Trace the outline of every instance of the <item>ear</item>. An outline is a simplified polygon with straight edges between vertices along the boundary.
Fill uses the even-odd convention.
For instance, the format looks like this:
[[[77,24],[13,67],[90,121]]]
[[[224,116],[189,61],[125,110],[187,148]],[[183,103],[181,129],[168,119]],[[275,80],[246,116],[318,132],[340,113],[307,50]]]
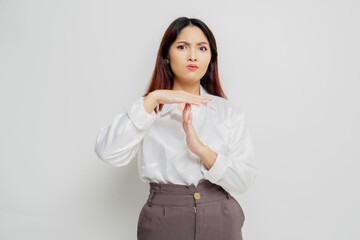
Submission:
[[[169,63],[169,57],[167,57],[166,60],[167,63]]]

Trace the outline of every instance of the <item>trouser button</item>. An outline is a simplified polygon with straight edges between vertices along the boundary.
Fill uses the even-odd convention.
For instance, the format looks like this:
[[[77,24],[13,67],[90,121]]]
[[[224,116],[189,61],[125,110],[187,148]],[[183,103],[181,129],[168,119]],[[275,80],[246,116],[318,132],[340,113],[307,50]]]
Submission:
[[[195,192],[194,194],[194,198],[197,200],[201,199],[199,198],[201,197],[199,192]]]

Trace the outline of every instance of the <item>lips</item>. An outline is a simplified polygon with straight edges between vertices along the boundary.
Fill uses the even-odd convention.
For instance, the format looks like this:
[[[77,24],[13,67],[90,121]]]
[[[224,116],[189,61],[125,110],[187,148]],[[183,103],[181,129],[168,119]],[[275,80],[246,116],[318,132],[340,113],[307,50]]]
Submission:
[[[198,69],[198,66],[194,64],[191,64],[187,65],[187,68],[191,70],[195,70]]]

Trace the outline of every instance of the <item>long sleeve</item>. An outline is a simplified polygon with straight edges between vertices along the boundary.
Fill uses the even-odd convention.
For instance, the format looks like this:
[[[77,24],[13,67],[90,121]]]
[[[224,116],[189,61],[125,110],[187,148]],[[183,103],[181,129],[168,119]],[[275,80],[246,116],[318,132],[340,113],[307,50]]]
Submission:
[[[95,152],[100,159],[116,167],[120,167],[128,164],[138,152],[140,144],[144,137],[147,131],[156,119],[156,114],[154,110],[150,115],[145,109],[144,104],[144,97],[140,97],[125,111],[115,116],[115,117],[111,123],[101,128],[96,139]]]
[[[245,192],[253,183],[258,173],[254,158],[253,145],[250,134],[245,119],[245,113],[242,111],[238,116],[232,126],[232,135],[228,147],[229,148],[227,153],[223,152],[222,153],[218,152],[217,158],[213,166],[209,170],[203,169],[204,177],[213,183],[221,186],[230,193],[239,195]]]

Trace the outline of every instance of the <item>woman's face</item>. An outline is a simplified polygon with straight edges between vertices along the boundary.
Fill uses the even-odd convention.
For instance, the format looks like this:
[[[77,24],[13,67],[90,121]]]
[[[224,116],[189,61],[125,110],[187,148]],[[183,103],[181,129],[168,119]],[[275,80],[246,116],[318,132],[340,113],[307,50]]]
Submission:
[[[174,81],[178,81],[187,84],[195,83],[201,79],[205,74],[208,68],[211,58],[211,54],[209,42],[208,40],[200,28],[196,26],[187,26],[181,30],[177,38],[174,42],[170,47],[169,52],[168,61],[174,74]],[[191,69],[187,67],[190,63],[198,66],[198,69]]]

